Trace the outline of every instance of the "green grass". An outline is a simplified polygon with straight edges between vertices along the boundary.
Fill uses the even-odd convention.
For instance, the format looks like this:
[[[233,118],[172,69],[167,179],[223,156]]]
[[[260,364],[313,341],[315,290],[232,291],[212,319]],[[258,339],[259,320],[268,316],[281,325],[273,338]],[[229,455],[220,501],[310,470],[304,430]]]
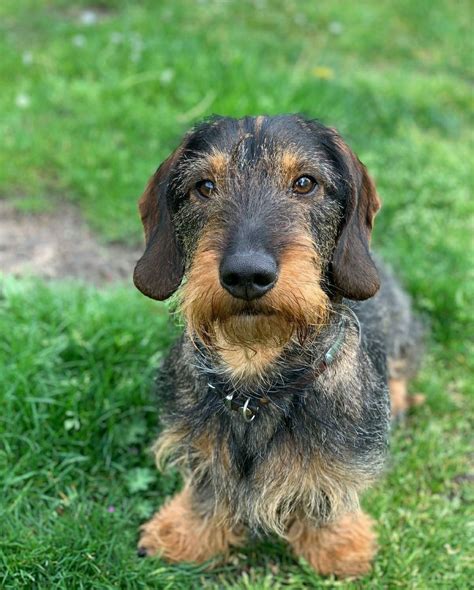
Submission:
[[[473,576],[469,476],[469,436],[472,432],[474,335],[473,221],[471,153],[472,54],[470,2],[456,1],[337,2],[253,1],[102,2],[101,20],[90,27],[79,23],[82,2],[5,0],[0,4],[0,81],[0,136],[0,197],[13,199],[21,210],[49,210],[64,197],[74,202],[104,239],[138,240],[141,230],[136,213],[136,200],[148,177],[193,121],[212,112],[231,115],[303,111],[339,128],[375,175],[384,206],[377,222],[374,245],[395,266],[431,327],[424,368],[413,388],[429,398],[393,435],[391,464],[384,480],[364,498],[367,510],[379,521],[380,551],[373,574],[361,583],[344,584],[322,579],[291,558],[282,544],[272,539],[246,548],[236,561],[210,574],[189,566],[170,567],[159,561],[135,559],[136,527],[179,485],[178,475],[159,476],[147,449],[156,434],[159,408],[150,391],[154,370],[175,332],[164,309],[126,287],[100,292],[73,283],[45,285],[37,281],[3,279],[0,292],[0,588],[240,588],[244,589],[326,587],[416,588],[468,588]]]
[[[157,560],[140,560],[134,555],[138,525],[180,484],[177,476],[158,475],[148,448],[157,432],[158,408],[150,387],[155,367],[173,332],[165,309],[124,288],[101,292],[69,284],[48,286],[36,282],[7,280],[1,285],[0,330],[3,335],[0,351],[2,404],[0,423],[2,500],[0,506],[0,586],[7,588],[188,588],[192,587],[269,588],[333,587],[333,582],[318,578],[307,566],[295,563],[279,542],[269,540],[247,548],[237,562],[211,574],[192,567],[169,567]],[[469,426],[468,376],[456,367],[443,367],[436,352],[429,356],[417,386],[430,399],[393,437],[393,456],[387,477],[365,499],[366,506],[379,522],[381,552],[370,580],[375,588],[465,588],[468,580],[469,532],[467,525],[469,494],[465,476],[468,471]]]

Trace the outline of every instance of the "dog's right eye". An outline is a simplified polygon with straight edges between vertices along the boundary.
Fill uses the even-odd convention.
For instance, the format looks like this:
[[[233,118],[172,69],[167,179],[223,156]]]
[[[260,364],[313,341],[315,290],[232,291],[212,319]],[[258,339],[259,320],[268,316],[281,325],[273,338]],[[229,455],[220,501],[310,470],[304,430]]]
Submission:
[[[195,187],[200,196],[205,197],[203,198],[208,198],[211,196],[215,189],[215,183],[208,179],[206,179],[196,183]]]
[[[293,192],[300,195],[304,195],[312,193],[317,185],[316,181],[313,177],[309,176],[303,175],[296,180],[293,184]]]

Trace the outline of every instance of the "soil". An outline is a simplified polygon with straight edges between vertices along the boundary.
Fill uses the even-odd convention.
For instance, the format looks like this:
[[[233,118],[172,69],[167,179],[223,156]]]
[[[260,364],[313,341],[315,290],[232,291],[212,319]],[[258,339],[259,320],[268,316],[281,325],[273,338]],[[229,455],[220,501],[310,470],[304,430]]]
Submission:
[[[31,275],[50,279],[75,278],[98,285],[119,280],[131,280],[134,266],[143,251],[140,247],[133,248],[122,244],[103,245],[86,225],[76,210],[70,206],[63,205],[53,213],[27,214],[18,211],[6,201],[0,199],[0,273],[20,276]]]

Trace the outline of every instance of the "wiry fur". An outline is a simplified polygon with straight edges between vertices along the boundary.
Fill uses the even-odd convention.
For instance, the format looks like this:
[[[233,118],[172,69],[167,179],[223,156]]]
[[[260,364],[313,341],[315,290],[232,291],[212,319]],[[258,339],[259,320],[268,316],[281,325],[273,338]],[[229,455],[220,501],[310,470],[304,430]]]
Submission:
[[[316,251],[308,234],[295,237],[294,242],[281,253],[281,270],[277,284],[265,298],[255,304],[235,299],[221,287],[218,276],[219,244],[205,236],[201,240],[186,282],[180,293],[181,308],[186,319],[188,334],[196,336],[216,349],[233,353],[244,352],[239,363],[233,363],[232,370],[236,374],[251,372],[252,358],[262,348],[266,351],[274,349],[279,350],[294,337],[299,341],[304,340],[309,329],[317,330],[327,319],[328,298],[320,286],[321,279]],[[250,310],[255,310],[255,315],[241,314]]]
[[[144,528],[139,547],[151,554],[159,553],[171,560],[203,561],[243,541],[244,529],[274,532],[288,539],[294,550],[323,574],[358,575],[367,572],[376,547],[370,519],[360,512],[359,495],[380,474],[386,453],[389,424],[388,378],[403,380],[414,373],[418,349],[411,334],[414,322],[406,296],[380,262],[376,265],[369,254],[370,231],[380,202],[366,170],[335,131],[299,117],[262,117],[237,120],[216,118],[192,131],[155,176],[140,207],[162,221],[155,229],[147,227],[147,249],[139,264],[138,287],[150,297],[165,299],[184,276],[178,299],[187,327],[165,361],[158,380],[159,392],[168,409],[154,453],[161,468],[168,459],[181,468],[186,482],[185,491],[173,499]],[[273,288],[257,300],[236,299],[220,284],[220,265],[223,258],[243,244],[250,252],[269,251],[278,263],[278,278]],[[258,405],[254,421],[249,423],[223,403],[228,394]],[[293,181],[302,174],[309,174],[319,182],[310,198],[301,198],[290,192]],[[211,198],[202,198],[194,187],[205,178],[212,178],[216,188]],[[337,341],[334,356],[321,371],[321,361]],[[173,237],[163,244],[162,234]]]
[[[206,393],[210,371],[220,370],[205,348],[198,352],[187,339],[183,340],[178,354],[172,356],[173,371],[194,384],[191,390],[183,391],[172,412],[172,424],[164,431],[155,448],[159,460],[168,455],[182,465],[191,467],[185,473],[192,483],[197,498],[201,498],[211,512],[216,510],[233,522],[244,522],[254,529],[263,529],[283,535],[294,513],[301,512],[316,524],[333,520],[346,511],[357,510],[359,494],[375,477],[383,461],[388,410],[385,400],[377,396],[377,390],[386,390],[380,370],[358,345],[358,332],[355,326],[347,332],[343,352],[333,366],[317,379],[307,391],[275,392],[256,429],[223,410],[220,396],[211,390]],[[306,353],[308,366],[314,362],[328,346],[332,328],[324,328],[318,337],[302,346],[295,342],[289,357]],[[284,379],[289,360],[281,357],[279,363],[273,364],[271,382]],[[362,386],[369,382],[375,393],[362,397]],[[222,371],[222,379],[232,381],[226,372]],[[213,443],[202,446],[203,436]],[[168,368],[168,362],[162,371],[162,379]],[[160,386],[167,388],[167,382],[162,381]],[[347,313],[342,307],[340,313]]]

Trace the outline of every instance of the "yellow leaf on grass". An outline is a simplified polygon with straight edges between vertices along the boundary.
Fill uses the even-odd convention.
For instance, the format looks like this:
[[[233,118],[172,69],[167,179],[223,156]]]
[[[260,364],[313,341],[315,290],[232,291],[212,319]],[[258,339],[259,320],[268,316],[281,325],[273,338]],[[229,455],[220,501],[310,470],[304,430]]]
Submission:
[[[330,80],[334,78],[334,70],[326,66],[317,66],[312,69],[312,75],[320,79],[326,80]]]

